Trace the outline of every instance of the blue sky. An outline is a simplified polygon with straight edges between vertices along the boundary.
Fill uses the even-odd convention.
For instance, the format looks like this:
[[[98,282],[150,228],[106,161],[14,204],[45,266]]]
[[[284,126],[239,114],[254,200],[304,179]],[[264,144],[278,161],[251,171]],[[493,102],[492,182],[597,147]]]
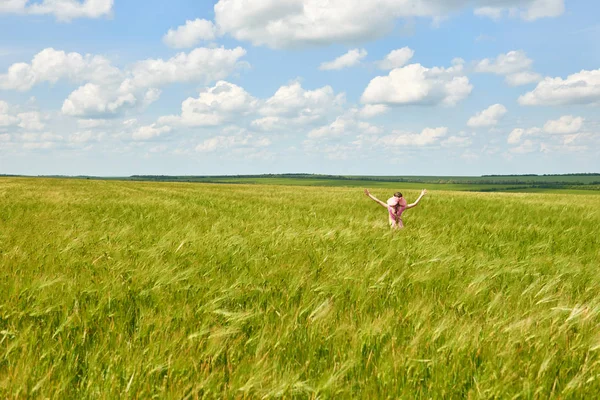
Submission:
[[[134,174],[170,174],[189,175],[305,172],[309,173],[391,175],[457,175],[600,172],[600,21],[600,4],[592,1],[556,0],[278,0],[147,1],[99,0],[0,0],[0,173],[122,176]]]

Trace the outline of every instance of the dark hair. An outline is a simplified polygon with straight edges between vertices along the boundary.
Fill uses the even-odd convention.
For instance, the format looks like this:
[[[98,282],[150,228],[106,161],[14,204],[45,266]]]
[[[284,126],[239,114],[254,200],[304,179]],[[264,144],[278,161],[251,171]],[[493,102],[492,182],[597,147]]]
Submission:
[[[403,197],[402,193],[398,192],[394,193],[395,198],[396,197],[401,198]]]

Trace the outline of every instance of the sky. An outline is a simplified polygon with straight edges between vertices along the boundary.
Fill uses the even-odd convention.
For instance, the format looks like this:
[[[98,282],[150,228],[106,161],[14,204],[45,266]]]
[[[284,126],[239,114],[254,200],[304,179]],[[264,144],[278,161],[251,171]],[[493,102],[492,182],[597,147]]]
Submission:
[[[600,3],[592,0],[164,0],[0,0],[0,174],[125,176],[134,175],[234,175],[276,173],[304,173],[358,175],[425,175],[548,174],[600,172]]]

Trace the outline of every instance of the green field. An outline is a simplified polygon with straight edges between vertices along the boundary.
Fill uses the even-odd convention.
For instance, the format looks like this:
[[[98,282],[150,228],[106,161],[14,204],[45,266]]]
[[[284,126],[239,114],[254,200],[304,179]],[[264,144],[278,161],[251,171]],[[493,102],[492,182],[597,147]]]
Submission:
[[[281,174],[273,175],[209,176],[137,176],[117,178],[123,180],[174,182],[217,183],[236,184],[253,184],[299,186],[373,187],[394,189],[400,186],[407,189],[419,189],[425,186],[430,190],[473,191],[484,192],[557,193],[585,194],[600,193],[600,174],[542,175],[519,175],[467,177],[437,176],[350,176],[328,175],[298,174]]]
[[[540,193],[484,193],[432,190],[416,209],[405,212],[405,230],[393,232],[387,226],[386,210],[369,200],[358,186],[329,186],[145,182],[69,179],[0,178],[0,398],[112,399],[117,398],[428,398],[596,398],[600,388],[600,198],[595,191]],[[361,182],[383,201],[398,189],[413,201],[423,184]]]

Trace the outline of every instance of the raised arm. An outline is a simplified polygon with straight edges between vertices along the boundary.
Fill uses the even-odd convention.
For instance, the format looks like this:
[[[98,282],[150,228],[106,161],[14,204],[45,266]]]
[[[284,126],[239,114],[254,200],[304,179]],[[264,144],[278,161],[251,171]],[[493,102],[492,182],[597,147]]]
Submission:
[[[421,199],[427,194],[427,190],[425,189],[423,189],[420,195],[416,201],[415,202],[408,205],[407,205],[406,209],[409,209],[417,206]]]
[[[381,205],[382,206],[386,208],[388,208],[388,205],[380,200],[378,199],[370,193],[368,189],[365,189],[364,191],[366,195],[374,201]]]

